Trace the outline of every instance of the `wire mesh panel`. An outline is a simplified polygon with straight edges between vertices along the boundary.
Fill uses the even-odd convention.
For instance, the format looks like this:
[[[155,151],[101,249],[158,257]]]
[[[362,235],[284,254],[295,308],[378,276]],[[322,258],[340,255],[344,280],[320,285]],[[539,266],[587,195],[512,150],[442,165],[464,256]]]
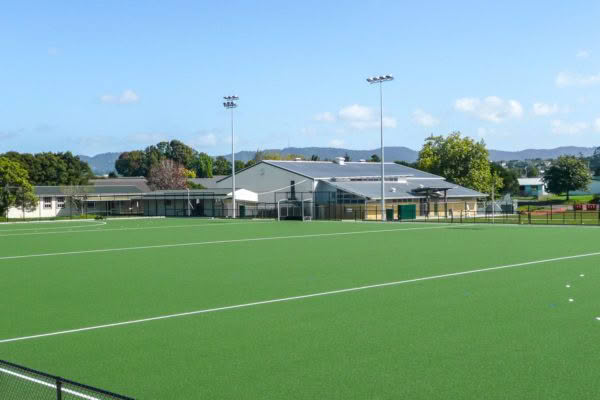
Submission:
[[[86,385],[78,383],[21,366],[5,361],[0,360],[0,398],[4,400],[21,400],[25,399],[36,400],[52,400],[56,399],[61,400],[132,400],[132,398],[120,395]]]

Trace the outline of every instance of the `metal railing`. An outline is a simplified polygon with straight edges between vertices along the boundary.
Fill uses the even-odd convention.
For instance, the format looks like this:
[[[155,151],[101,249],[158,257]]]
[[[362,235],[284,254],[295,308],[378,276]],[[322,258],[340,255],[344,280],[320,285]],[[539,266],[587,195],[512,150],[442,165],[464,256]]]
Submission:
[[[4,400],[48,400],[52,399],[61,400],[133,400],[133,398],[121,395],[52,375],[6,361],[0,360],[0,398]]]

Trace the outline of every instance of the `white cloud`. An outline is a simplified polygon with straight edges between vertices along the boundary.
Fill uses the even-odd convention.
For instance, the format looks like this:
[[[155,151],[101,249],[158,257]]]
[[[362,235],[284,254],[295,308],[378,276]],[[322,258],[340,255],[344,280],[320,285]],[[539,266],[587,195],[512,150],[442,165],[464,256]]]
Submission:
[[[594,126],[596,131],[600,132],[600,118],[596,118],[594,122]]]
[[[560,110],[558,105],[556,104],[534,103],[533,106],[533,113],[538,116],[546,116],[551,115],[556,113]]]
[[[383,117],[382,121],[383,123],[383,127],[386,128],[396,128],[397,124],[397,122],[395,118],[389,117]]]
[[[333,147],[338,148],[343,146],[344,145],[344,141],[340,139],[332,139],[329,143],[330,146]]]
[[[414,122],[425,127],[431,127],[437,125],[439,122],[439,120],[435,118],[435,117],[421,109],[416,109],[413,113],[413,118]]]
[[[349,127],[359,130],[372,129],[380,126],[379,114],[372,108],[365,106],[355,104],[343,108],[338,112],[339,118],[347,123]],[[394,128],[397,126],[397,122],[395,118],[387,116],[382,117],[383,126],[386,128]]]
[[[137,103],[140,98],[137,93],[130,89],[126,89],[120,94],[122,95],[117,96],[110,94],[101,95],[100,100],[102,103],[113,104],[126,104]]]
[[[336,118],[334,114],[330,112],[321,112],[323,113],[319,113],[314,116],[314,120],[318,121],[327,122],[335,122],[336,120]]]
[[[339,115],[341,119],[349,121],[369,121],[373,120],[374,114],[373,110],[369,107],[363,106],[356,104],[354,104],[343,108],[339,111]]]
[[[148,144],[155,144],[159,142],[169,140],[169,136],[165,133],[155,132],[142,132],[138,133],[132,134],[128,136],[128,140],[135,143]]]
[[[584,49],[580,50],[576,53],[576,57],[580,59],[585,59],[589,58],[590,54],[591,53],[587,50],[582,50]]]
[[[518,101],[509,99],[508,101],[495,96],[489,96],[483,99],[475,98],[460,98],[455,101],[455,110],[471,114],[482,120],[499,123],[511,118],[520,118],[523,114],[523,107]]]
[[[577,122],[571,123],[565,122],[561,120],[552,120],[551,123],[551,128],[553,133],[558,134],[576,135],[588,129],[590,124],[583,122]]]
[[[560,72],[557,76],[555,80],[555,85],[561,88],[572,86],[583,87],[592,86],[600,83],[600,73],[597,74],[587,75],[574,74],[566,72]]]
[[[215,146],[217,143],[217,138],[215,134],[213,133],[209,133],[198,136],[196,141],[195,142],[197,145],[202,146]]]

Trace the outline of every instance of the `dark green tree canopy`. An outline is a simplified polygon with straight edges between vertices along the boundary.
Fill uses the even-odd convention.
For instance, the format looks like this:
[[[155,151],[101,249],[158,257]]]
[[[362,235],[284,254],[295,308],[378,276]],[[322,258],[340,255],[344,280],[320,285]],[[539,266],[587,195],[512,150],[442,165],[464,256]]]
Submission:
[[[590,157],[589,164],[590,169],[595,176],[600,176],[600,147],[597,147],[594,151],[593,155]]]
[[[136,150],[122,153],[115,163],[115,168],[120,175],[125,176],[144,176],[148,177],[151,169],[159,164],[164,160],[170,160],[182,166],[186,169],[194,172],[197,177],[212,177],[213,173],[213,159],[205,153],[198,152],[177,139],[169,142],[164,141],[147,147],[143,150]]]
[[[32,154],[12,152],[8,152],[2,156],[19,163],[28,173],[29,181],[32,185],[41,185],[55,186],[64,185],[83,185],[87,184],[89,179],[93,177],[92,171],[87,163],[82,161],[70,152],[58,153],[52,153],[48,152],[44,153]]]
[[[584,160],[573,156],[561,156],[553,162],[553,164],[544,172],[543,180],[549,192],[555,194],[559,194],[566,193],[567,201],[569,200],[570,192],[577,190],[586,190],[591,182],[592,177]]]
[[[10,207],[17,207],[30,209],[36,206],[37,202],[33,187],[29,181],[27,170],[18,162],[6,157],[0,157],[0,215],[5,215]]]
[[[226,159],[226,158],[222,156],[218,156],[215,160],[213,168],[213,171],[214,175],[227,175],[231,174],[232,170],[231,162]]]
[[[503,186],[502,178],[498,177],[494,181],[491,171],[488,152],[483,141],[477,142],[468,137],[461,137],[460,132],[453,132],[446,137],[442,136],[431,136],[427,138],[418,156],[417,165],[419,169],[445,177],[448,181],[485,193],[492,193],[492,182],[495,182],[495,189],[498,194]]]
[[[490,166],[492,174],[494,174],[502,179],[503,183],[503,186],[499,193],[503,195],[508,194],[515,195],[519,193],[518,173],[513,169],[509,169],[504,167],[498,163],[492,162]]]

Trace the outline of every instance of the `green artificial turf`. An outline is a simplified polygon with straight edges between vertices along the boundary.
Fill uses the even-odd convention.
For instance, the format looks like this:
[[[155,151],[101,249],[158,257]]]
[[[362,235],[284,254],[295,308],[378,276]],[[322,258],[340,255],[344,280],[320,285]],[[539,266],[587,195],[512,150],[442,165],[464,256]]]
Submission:
[[[423,280],[387,286],[19,341],[0,343],[0,358],[141,399],[235,398],[240,399],[399,399],[597,399],[599,391],[600,339],[599,255]],[[186,219],[133,220],[0,225],[0,340],[173,314],[407,280],[541,260],[600,252],[599,228],[464,224],[237,221]]]

